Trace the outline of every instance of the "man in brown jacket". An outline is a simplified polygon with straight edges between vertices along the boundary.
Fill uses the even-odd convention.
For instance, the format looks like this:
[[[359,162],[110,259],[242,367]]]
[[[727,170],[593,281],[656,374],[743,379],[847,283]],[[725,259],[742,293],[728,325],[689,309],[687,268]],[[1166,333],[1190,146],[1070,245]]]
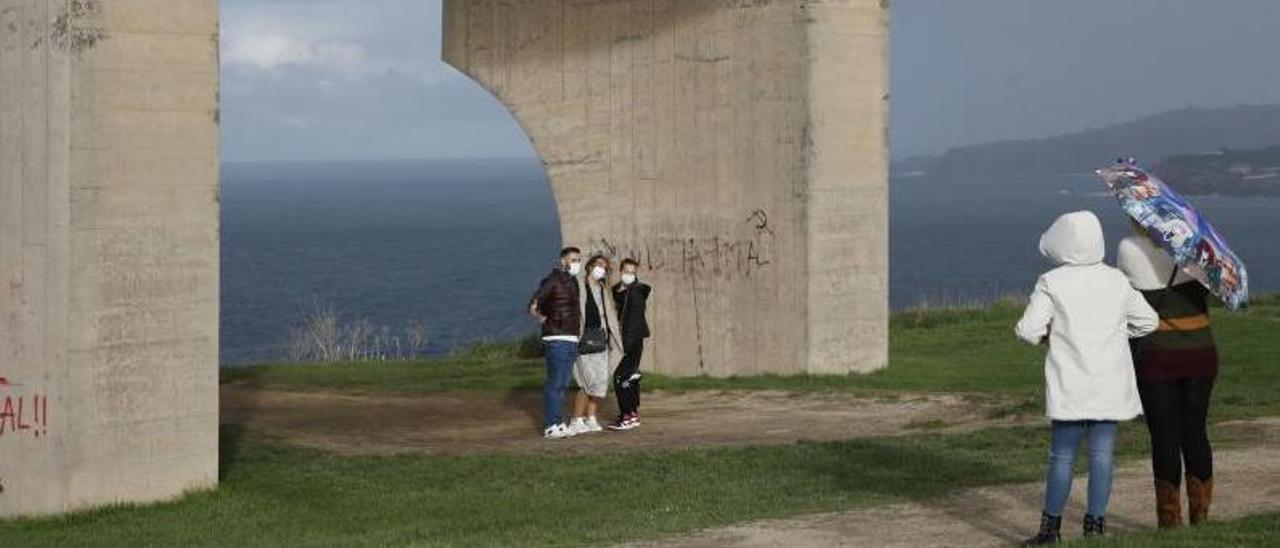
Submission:
[[[578,344],[583,328],[583,285],[578,278],[582,269],[580,249],[573,247],[566,247],[561,251],[559,264],[542,281],[530,301],[529,312],[539,319],[546,357],[546,374],[543,390],[544,437],[548,439],[560,439],[573,435],[565,424],[563,414],[564,398],[574,364],[578,357]]]

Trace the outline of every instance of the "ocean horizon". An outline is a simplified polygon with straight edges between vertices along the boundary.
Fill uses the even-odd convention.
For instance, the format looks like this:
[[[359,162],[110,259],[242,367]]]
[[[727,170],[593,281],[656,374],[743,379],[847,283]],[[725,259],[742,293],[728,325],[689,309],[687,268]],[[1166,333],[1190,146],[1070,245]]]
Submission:
[[[291,329],[299,326],[309,309],[326,308],[345,321],[366,320],[371,329],[394,335],[415,322],[425,329],[427,354],[446,354],[478,342],[516,339],[537,330],[523,310],[525,298],[554,262],[560,243],[556,206],[541,163],[536,157],[432,160],[225,163],[222,172],[222,257],[221,360],[225,366],[284,360]],[[890,305],[895,311],[920,306],[960,306],[987,303],[1009,295],[1025,295],[1047,266],[1035,248],[1040,234],[1059,213],[1089,209],[1103,218],[1112,257],[1116,241],[1128,232],[1128,222],[1101,182],[1086,173],[973,176],[925,174],[893,174],[890,203]],[[1280,281],[1272,275],[1280,266],[1280,254],[1272,236],[1280,231],[1280,198],[1192,197],[1250,267],[1251,290],[1256,294],[1280,290]]]

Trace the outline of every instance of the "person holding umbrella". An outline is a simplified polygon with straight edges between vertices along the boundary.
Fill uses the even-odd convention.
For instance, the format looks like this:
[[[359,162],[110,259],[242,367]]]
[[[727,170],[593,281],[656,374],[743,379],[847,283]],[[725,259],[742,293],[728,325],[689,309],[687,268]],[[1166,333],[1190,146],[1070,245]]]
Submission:
[[[1179,483],[1185,476],[1190,524],[1206,522],[1213,495],[1213,457],[1206,426],[1210,395],[1220,366],[1208,314],[1208,295],[1217,295],[1231,311],[1248,308],[1248,279],[1246,267],[1200,211],[1168,185],[1129,158],[1097,172],[1133,222],[1136,234],[1123,240],[1118,248],[1118,266],[1161,317],[1157,332],[1134,342],[1131,346],[1141,400],[1151,440],[1158,527],[1169,528],[1183,525]]]
[[[1120,242],[1117,257],[1119,267],[1162,318],[1156,332],[1131,343],[1139,391],[1150,437],[1155,488],[1157,521],[1160,528],[1180,527],[1183,523],[1179,484],[1185,475],[1189,522],[1194,525],[1206,521],[1213,494],[1213,455],[1206,427],[1210,396],[1218,371],[1218,355],[1208,316],[1208,290],[1178,268],[1170,257],[1144,234],[1128,236]]]

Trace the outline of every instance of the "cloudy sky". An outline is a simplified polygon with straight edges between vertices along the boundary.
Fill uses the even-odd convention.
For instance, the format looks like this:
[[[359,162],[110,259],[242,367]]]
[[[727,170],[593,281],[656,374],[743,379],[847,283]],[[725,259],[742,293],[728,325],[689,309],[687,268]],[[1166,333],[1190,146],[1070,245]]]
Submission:
[[[440,61],[441,2],[437,0],[222,0],[221,30],[223,158],[228,161],[518,156],[532,155],[532,149],[505,109],[474,83]]]
[[[996,0],[893,0],[893,144],[895,157],[938,152],[952,146],[1009,138],[1037,137],[1101,126],[1188,105],[1209,107],[1280,102],[1280,32],[1280,0],[1082,0],[1062,1]],[[222,0],[223,154],[227,161],[523,156],[533,154],[525,138],[501,106],[469,80],[440,61],[440,0]]]

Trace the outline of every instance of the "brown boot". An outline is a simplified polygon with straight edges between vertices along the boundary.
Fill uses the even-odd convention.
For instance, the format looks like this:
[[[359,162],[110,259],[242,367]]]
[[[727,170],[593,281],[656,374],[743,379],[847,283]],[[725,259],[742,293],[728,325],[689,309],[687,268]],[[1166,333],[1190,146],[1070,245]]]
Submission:
[[[1185,474],[1185,481],[1188,500],[1188,517],[1191,525],[1196,525],[1206,522],[1213,495],[1213,482],[1212,478],[1201,480],[1190,474]]]
[[[1166,481],[1157,479],[1155,483],[1156,497],[1156,506],[1158,521],[1159,529],[1182,527],[1182,518],[1181,493],[1178,486]]]

